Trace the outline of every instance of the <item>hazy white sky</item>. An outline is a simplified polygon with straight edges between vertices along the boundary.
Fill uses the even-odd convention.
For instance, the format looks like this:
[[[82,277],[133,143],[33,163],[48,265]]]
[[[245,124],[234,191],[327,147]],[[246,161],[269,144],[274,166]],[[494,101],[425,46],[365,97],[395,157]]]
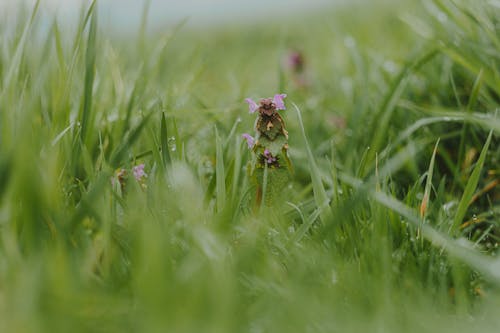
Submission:
[[[349,0],[150,0],[149,22],[153,25],[175,23],[187,17],[190,24],[198,24],[248,20],[264,17],[271,19],[279,19],[282,14],[296,11],[311,10],[334,3],[345,2]],[[142,11],[147,0],[98,0],[101,19],[106,21],[113,25],[134,27],[139,23]],[[71,20],[76,14],[83,4],[89,4],[91,0],[41,0],[41,5],[45,10],[49,9],[58,13],[61,18]],[[24,3],[33,4],[37,0],[0,0],[0,11],[14,10]]]

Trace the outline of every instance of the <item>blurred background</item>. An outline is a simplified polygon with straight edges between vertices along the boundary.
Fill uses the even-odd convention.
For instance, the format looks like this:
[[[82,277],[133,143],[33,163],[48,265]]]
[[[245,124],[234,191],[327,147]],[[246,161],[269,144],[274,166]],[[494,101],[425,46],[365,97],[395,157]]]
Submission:
[[[270,1],[262,0],[249,1],[245,0],[153,0],[106,0],[98,2],[102,23],[116,29],[130,31],[137,30],[141,20],[141,14],[146,6],[150,8],[149,24],[154,28],[171,25],[187,18],[189,25],[210,25],[233,22],[251,22],[257,20],[277,20],[286,15],[308,11],[317,11],[330,6],[348,3],[359,2],[359,0],[352,1],[340,0],[274,0]],[[77,18],[82,6],[89,3],[89,0],[41,0],[41,6],[50,13],[56,12],[60,18],[69,22]],[[37,1],[31,0],[0,0],[0,10],[13,12],[20,8],[20,3],[31,6]]]

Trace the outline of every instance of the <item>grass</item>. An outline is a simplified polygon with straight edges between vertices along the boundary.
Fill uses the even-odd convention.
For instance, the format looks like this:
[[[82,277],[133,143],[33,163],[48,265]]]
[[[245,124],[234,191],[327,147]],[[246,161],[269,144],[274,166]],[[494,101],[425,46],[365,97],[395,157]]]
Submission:
[[[341,6],[330,12],[245,25],[194,30],[181,26],[168,31],[147,33],[147,6],[138,36],[115,36],[100,27],[95,5],[83,12],[79,23],[69,29],[55,21],[46,30],[37,6],[0,22],[0,308],[0,332],[336,332],[496,332],[500,324],[500,262],[497,255],[500,232],[500,147],[499,8],[495,1],[430,0],[421,2],[389,1]],[[254,119],[242,99],[287,92],[287,110],[282,113],[287,125],[294,174],[281,199],[268,206],[254,207],[255,189],[245,172],[250,156],[240,134],[252,131]],[[282,59],[292,47],[303,51],[308,85],[298,86],[293,73],[281,66]],[[132,167],[144,162],[147,178],[138,183],[132,176]],[[117,176],[121,169],[129,175],[122,188]]]

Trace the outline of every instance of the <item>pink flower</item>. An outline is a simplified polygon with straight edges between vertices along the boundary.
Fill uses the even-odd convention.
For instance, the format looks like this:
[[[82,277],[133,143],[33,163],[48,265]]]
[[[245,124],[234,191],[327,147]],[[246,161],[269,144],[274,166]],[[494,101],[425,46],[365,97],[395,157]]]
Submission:
[[[246,97],[245,102],[249,104],[249,113],[254,113],[259,107],[255,101],[254,102],[251,98],[247,98]]]
[[[249,150],[253,148],[255,144],[255,140],[252,136],[247,133],[243,133],[242,136],[247,142]]]
[[[304,64],[304,59],[302,54],[298,51],[290,51],[287,56],[286,62],[286,66],[291,70],[295,72],[300,72],[303,70]]]
[[[277,159],[276,158],[272,156],[271,152],[266,148],[267,149],[265,149],[263,154],[266,160],[267,164],[272,164],[270,163],[276,162]]]
[[[147,177],[147,175],[144,171],[144,169],[145,165],[143,163],[133,167],[133,174],[135,178],[137,181],[141,181],[144,177]]]
[[[284,102],[284,98],[288,97],[287,96],[286,94],[276,94],[273,99],[273,101],[276,106],[276,110],[285,110],[286,108]]]

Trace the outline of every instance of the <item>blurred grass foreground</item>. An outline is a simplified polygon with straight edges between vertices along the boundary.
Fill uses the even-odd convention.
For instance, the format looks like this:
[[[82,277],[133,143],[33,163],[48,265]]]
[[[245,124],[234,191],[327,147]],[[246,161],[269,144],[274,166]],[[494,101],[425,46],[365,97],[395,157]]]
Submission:
[[[102,27],[95,1],[83,9],[78,20],[62,24],[56,17],[42,17],[38,3],[11,16],[4,12],[0,21],[0,332],[499,332],[500,262],[497,249],[500,236],[500,56],[500,1],[445,0],[395,1],[385,0],[338,5],[314,14],[264,16],[243,24],[148,29],[147,5],[137,31],[119,34]],[[277,187],[272,182],[273,167],[281,162],[266,155],[259,189],[247,175],[252,156],[241,134],[254,132],[255,115],[249,115],[245,98],[258,99],[284,93],[286,110],[278,110],[288,132],[286,147],[294,171],[278,195],[258,203],[258,197]]]

